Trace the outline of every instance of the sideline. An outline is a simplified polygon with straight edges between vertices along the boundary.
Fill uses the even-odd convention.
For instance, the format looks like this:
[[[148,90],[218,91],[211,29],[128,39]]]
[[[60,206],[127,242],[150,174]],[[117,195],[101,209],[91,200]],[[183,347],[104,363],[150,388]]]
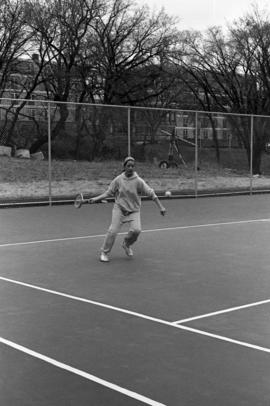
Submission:
[[[153,322],[193,333],[204,336],[216,339],[222,341],[227,342],[252,349],[264,352],[270,354],[270,348],[260,346],[256,345],[246,342],[237,340],[224,336],[207,332],[208,331],[201,330],[180,324],[175,324],[175,322],[171,322],[153,317],[140,313],[130,311],[126,309],[113,306],[103,303],[84,298],[79,297],[56,291],[44,288],[34,285],[3,277],[0,276],[0,280],[11,283],[19,285],[51,294],[82,302],[94,305],[133,316]],[[248,306],[251,307],[251,304]],[[263,303],[264,301],[260,302]]]
[[[81,370],[61,362],[23,346],[6,339],[0,336],[0,343],[13,348],[30,356],[39,359],[56,367],[77,375],[81,377],[89,380],[113,390],[151,406],[166,406],[166,405],[155,401],[149,398],[137,393],[105,380]]]

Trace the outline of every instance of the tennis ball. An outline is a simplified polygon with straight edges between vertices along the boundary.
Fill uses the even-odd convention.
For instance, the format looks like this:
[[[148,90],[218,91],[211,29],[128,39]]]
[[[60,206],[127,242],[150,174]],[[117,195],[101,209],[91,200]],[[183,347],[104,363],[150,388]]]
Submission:
[[[165,194],[166,197],[171,197],[171,195],[172,195],[170,191],[166,191]]]

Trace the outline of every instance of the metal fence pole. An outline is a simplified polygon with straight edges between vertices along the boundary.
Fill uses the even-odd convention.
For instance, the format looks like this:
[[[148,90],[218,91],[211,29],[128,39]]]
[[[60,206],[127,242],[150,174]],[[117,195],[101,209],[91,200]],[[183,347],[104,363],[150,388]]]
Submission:
[[[131,154],[131,120],[130,116],[131,110],[129,106],[128,108],[128,156],[132,155]]]
[[[199,196],[198,195],[198,112],[196,112],[195,115],[195,176],[194,181],[195,193],[195,197]]]
[[[250,195],[252,195],[253,187],[253,148],[254,130],[254,117],[255,116],[251,115],[251,123],[250,128],[251,126],[250,133]]]
[[[49,101],[48,104],[48,173],[49,191],[49,206],[52,206],[52,187],[51,183],[52,177],[51,155],[51,105]]]

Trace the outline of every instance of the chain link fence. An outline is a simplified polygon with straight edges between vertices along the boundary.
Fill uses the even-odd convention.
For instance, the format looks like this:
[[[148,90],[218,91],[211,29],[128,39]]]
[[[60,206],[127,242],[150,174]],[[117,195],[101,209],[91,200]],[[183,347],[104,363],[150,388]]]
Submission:
[[[71,201],[77,192],[99,193],[107,187],[112,178],[121,172],[123,159],[128,155],[133,155],[137,162],[137,170],[160,194],[169,189],[176,195],[198,196],[203,194],[232,193],[251,193],[270,189],[270,166],[269,162],[270,138],[268,132],[270,116],[241,115],[212,112],[192,111],[124,106],[112,106],[93,104],[55,102],[44,100],[26,100],[2,99],[0,103],[0,161],[1,171],[0,180],[1,200],[2,204],[11,203],[39,201],[48,204],[59,201]]]

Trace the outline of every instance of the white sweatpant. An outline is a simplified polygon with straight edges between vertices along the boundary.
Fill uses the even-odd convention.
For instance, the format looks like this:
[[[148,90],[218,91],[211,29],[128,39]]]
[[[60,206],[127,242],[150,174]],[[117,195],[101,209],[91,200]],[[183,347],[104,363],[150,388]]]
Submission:
[[[112,248],[116,238],[123,224],[128,223],[129,229],[127,234],[124,239],[127,246],[131,246],[137,239],[141,231],[141,219],[140,212],[134,212],[130,214],[125,216],[122,212],[118,206],[114,206],[112,213],[112,219],[111,224],[106,235],[103,245],[101,249],[104,253],[109,253]]]

